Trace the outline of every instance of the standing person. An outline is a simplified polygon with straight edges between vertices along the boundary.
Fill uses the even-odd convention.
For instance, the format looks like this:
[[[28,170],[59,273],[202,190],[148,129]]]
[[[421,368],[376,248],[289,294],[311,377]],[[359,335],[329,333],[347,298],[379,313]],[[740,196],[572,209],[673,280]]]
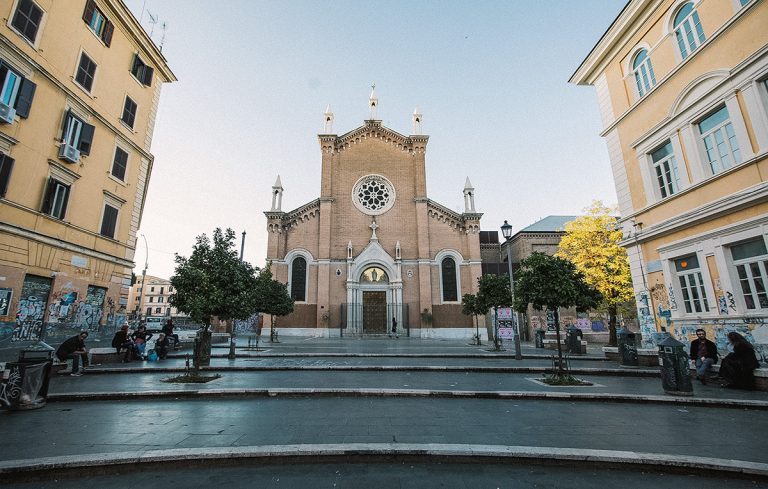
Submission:
[[[696,332],[697,339],[691,342],[690,351],[690,359],[695,361],[696,371],[696,376],[705,386],[712,365],[717,363],[718,358],[717,346],[711,341],[706,338],[706,332],[702,329],[697,329]]]
[[[166,322],[162,329],[162,332],[168,339],[173,338],[174,342],[174,349],[179,349],[179,336],[173,332],[173,322],[170,317]]]
[[[87,350],[84,341],[88,336],[88,332],[82,331],[80,334],[67,339],[60,345],[56,352],[57,358],[61,361],[65,361],[68,359],[73,359],[73,364],[71,376],[77,377],[82,375],[80,363],[82,361],[83,369],[87,363]]]
[[[122,325],[120,330],[114,334],[112,345],[118,354],[123,350],[125,350],[124,355],[123,362],[126,363],[131,361],[135,350],[135,346],[133,341],[129,334],[129,325],[127,322]]]
[[[137,330],[137,331],[132,334],[131,337],[138,351],[139,355],[142,359],[146,359],[145,354],[145,350],[147,341],[152,338],[153,334],[146,331],[146,325],[140,325]]]
[[[733,346],[733,351],[723,358],[720,368],[719,375],[725,380],[724,387],[746,389],[750,390],[754,388],[754,369],[758,368],[760,364],[756,357],[753,346],[740,334],[736,332],[729,332],[727,336],[729,343]]]

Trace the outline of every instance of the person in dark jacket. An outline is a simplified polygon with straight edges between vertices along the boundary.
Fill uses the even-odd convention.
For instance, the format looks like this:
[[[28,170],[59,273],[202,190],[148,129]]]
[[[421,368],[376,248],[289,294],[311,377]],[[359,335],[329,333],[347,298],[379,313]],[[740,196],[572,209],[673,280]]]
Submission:
[[[172,337],[174,341],[174,349],[179,349],[179,336],[173,332],[173,321],[169,318],[166,322],[162,329],[163,333],[169,341]]]
[[[123,362],[130,362],[135,352],[135,346],[133,341],[129,334],[129,327],[128,323],[124,323],[119,331],[116,332],[112,341],[112,345],[119,355],[123,350],[124,352]]]
[[[733,351],[723,358],[719,372],[720,377],[725,381],[723,387],[746,389],[754,389],[754,369],[758,368],[760,364],[756,357],[753,346],[740,334],[736,332],[730,332],[727,336],[728,340],[733,347]]]
[[[159,359],[165,359],[167,356],[169,348],[169,339],[164,333],[160,333],[154,345],[154,349],[157,354]]]
[[[717,363],[719,357],[718,356],[717,346],[711,341],[706,338],[706,332],[702,329],[697,329],[696,332],[697,339],[691,342],[690,351],[690,359],[695,361],[696,371],[696,377],[700,380],[702,384],[706,384],[709,373],[712,365]]]
[[[140,356],[145,360],[145,350],[147,341],[152,338],[153,334],[147,331],[145,325],[140,325],[137,329],[131,336],[132,339]]]
[[[61,361],[65,361],[69,359],[73,359],[73,364],[71,376],[82,376],[80,365],[82,360],[83,368],[87,363],[87,350],[85,346],[85,340],[88,336],[88,332],[82,331],[80,334],[67,339],[59,346],[56,352],[57,358]]]

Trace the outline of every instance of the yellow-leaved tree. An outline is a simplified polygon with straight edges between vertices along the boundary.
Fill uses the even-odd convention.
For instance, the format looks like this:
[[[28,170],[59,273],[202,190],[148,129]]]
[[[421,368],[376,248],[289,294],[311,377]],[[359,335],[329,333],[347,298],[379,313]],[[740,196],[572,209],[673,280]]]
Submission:
[[[617,223],[617,219],[614,214],[616,210],[608,207],[599,201],[594,201],[585,211],[586,215],[581,216],[565,225],[565,234],[561,240],[556,255],[572,262],[580,272],[584,274],[586,282],[598,290],[603,295],[603,300],[598,309],[609,314],[609,345],[616,346],[616,324],[618,311],[634,312],[634,295],[626,250],[619,245],[623,234]]]

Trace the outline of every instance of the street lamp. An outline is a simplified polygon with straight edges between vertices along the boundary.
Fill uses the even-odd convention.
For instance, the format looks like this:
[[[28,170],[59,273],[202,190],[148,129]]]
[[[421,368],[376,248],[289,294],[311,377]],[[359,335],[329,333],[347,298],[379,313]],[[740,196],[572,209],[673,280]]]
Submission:
[[[145,285],[146,274],[148,266],[148,247],[146,237],[142,233],[141,237],[144,238],[145,246],[145,264],[142,275],[142,280],[140,292],[139,303],[138,319],[140,320],[142,315],[142,311],[144,306],[143,301]]]
[[[514,283],[512,267],[511,245],[512,227],[506,219],[501,227],[502,234],[505,239],[507,252],[508,269],[512,299],[514,299]],[[522,358],[518,322],[516,319],[517,314],[513,310],[512,317],[512,322],[514,333],[515,359],[520,361]]]

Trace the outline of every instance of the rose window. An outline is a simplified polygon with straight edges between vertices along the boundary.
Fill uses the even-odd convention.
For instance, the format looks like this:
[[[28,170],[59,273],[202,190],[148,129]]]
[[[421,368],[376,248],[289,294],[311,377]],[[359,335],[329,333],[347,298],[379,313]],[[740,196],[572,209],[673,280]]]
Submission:
[[[377,215],[382,214],[391,208],[395,199],[395,193],[393,185],[385,177],[378,175],[369,175],[358,180],[353,190],[353,202],[358,209],[367,214],[372,215]]]

